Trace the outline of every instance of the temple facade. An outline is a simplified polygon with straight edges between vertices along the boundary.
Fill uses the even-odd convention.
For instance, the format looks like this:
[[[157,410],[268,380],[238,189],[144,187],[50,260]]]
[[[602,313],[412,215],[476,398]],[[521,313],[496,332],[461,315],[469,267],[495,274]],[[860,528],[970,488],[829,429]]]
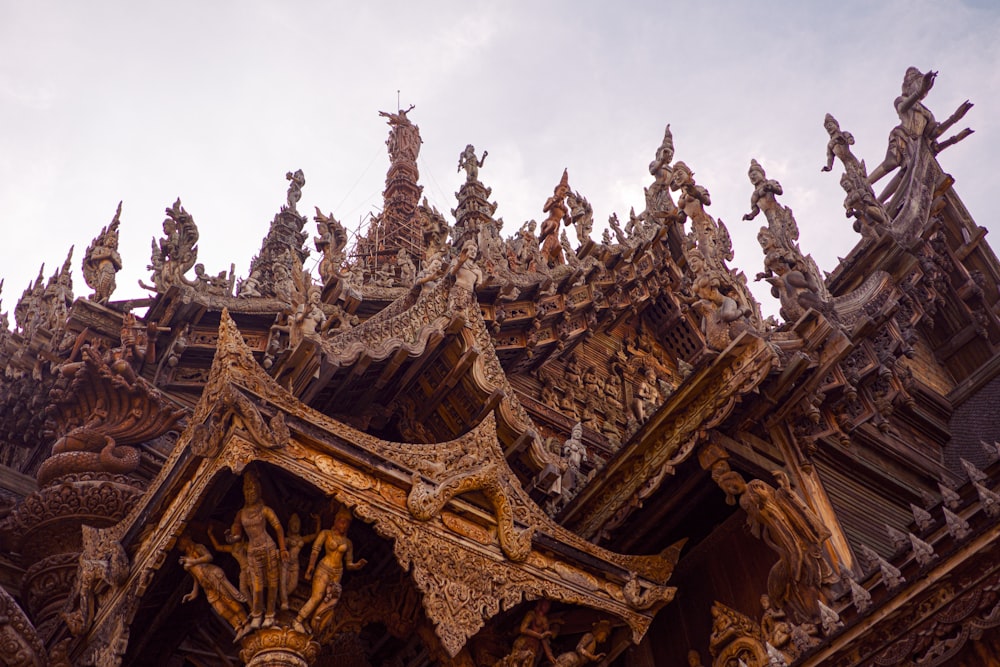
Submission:
[[[676,152],[669,124],[653,156],[643,209],[594,232],[593,208],[563,171],[535,219],[506,234],[488,180],[487,154],[467,145],[458,160],[466,176],[447,215],[422,200],[417,159],[422,140],[411,108],[390,113],[385,204],[356,243],[332,213],[299,211],[306,175],[297,170],[245,279],[198,264],[198,225],[179,199],[166,209],[161,235],[153,238],[145,298],[115,299],[116,275],[126,261],[117,248],[122,206],[82,254],[83,274],[92,294],[73,294],[72,252],[58,271],[31,282],[0,330],[0,663],[13,666],[562,667],[757,667],[893,665],[983,667],[1000,664],[1000,266],[938,157],[972,131],[953,129],[971,103],[939,122],[924,103],[937,74],[908,69],[884,160],[869,172],[849,133],[829,114],[825,171],[839,173],[856,247],[826,276],[799,242],[798,224],[765,166],[749,160],[747,220],[760,224],[761,270],[735,268],[729,232],[710,212],[710,193]],[[763,317],[746,275],[769,284],[781,317]]]

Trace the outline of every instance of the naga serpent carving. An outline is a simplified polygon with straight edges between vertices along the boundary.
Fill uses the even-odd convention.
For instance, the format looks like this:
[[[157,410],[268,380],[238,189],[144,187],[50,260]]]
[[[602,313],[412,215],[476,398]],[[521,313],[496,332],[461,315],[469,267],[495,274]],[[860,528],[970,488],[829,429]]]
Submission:
[[[498,464],[492,463],[457,472],[449,476],[437,484],[424,482],[420,473],[413,473],[413,485],[407,500],[408,510],[415,519],[423,521],[430,520],[455,496],[472,491],[480,491],[488,498],[493,506],[497,522],[498,536],[501,548],[509,559],[516,562],[524,561],[531,550],[531,540],[534,529],[529,527],[519,531],[515,528],[514,517],[510,502],[499,479]]]
[[[87,425],[77,428],[61,438],[53,445],[52,456],[42,463],[37,478],[39,486],[44,486],[61,476],[73,473],[90,472],[125,474],[135,471],[138,467],[140,460],[139,451],[134,447],[117,444],[113,437],[99,433]]]

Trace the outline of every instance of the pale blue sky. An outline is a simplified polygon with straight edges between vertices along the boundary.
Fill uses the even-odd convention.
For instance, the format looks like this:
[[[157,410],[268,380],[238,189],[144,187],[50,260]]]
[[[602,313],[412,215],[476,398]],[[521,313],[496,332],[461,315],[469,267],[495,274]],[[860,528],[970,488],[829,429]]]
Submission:
[[[914,1],[819,3],[781,2],[647,2],[614,7],[608,2],[402,3],[175,2],[155,9],[129,2],[0,2],[0,277],[6,278],[3,305],[9,311],[42,262],[50,275],[75,243],[75,293],[89,293],[79,269],[83,250],[124,199],[120,240],[125,264],[114,299],[143,295],[136,281],[147,276],[150,238],[159,235],[164,210],[178,195],[201,229],[200,259],[212,273],[235,265],[242,276],[284,198],[286,170],[303,169],[307,179],[300,211],[319,206],[351,226],[380,205],[387,160],[384,143],[387,128],[377,111],[395,109],[397,89],[422,132],[421,179],[428,199],[446,213],[464,176],[456,173],[457,155],[468,142],[491,153],[480,178],[491,186],[508,234],[540,211],[565,166],[572,186],[591,201],[599,225],[614,211],[625,218],[631,205],[641,211],[649,164],[669,121],[677,152],[712,194],[711,214],[726,221],[735,239],[737,264],[751,277],[763,266],[754,223],[742,223],[751,190],[745,171],[752,156],[781,182],[801,228],[801,246],[827,271],[858,240],[843,212],[838,174],[819,173],[826,154],[822,115],[831,111],[856,138],[855,152],[872,166],[883,158],[889,130],[898,122],[892,105],[907,65],[941,72],[926,104],[942,119],[967,97],[977,105],[965,119],[977,133],[939,158],[979,225],[993,226],[992,182],[1000,146],[1000,4]],[[757,291],[767,313],[778,307],[763,289]]]

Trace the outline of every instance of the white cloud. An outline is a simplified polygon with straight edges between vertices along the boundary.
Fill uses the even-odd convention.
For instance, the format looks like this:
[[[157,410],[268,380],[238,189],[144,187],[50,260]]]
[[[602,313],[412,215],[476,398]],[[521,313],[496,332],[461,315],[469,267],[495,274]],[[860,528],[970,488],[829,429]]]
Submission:
[[[215,272],[234,262],[243,274],[285,195],[284,171],[301,167],[308,177],[301,208],[319,206],[353,224],[380,205],[385,169],[385,124],[376,111],[411,102],[425,141],[420,166],[425,194],[446,212],[462,179],[455,171],[456,156],[468,142],[491,155],[480,176],[492,188],[508,233],[535,217],[566,167],[572,185],[591,201],[599,225],[614,211],[642,210],[648,164],[670,121],[678,153],[713,195],[712,214],[726,221],[737,245],[737,262],[750,277],[762,266],[755,225],[740,222],[751,193],[746,168],[753,156],[782,184],[802,230],[801,245],[828,271],[858,238],[843,213],[837,176],[819,173],[827,144],[821,117],[831,111],[857,139],[856,153],[872,164],[882,159],[889,130],[898,122],[892,104],[907,64],[941,71],[927,104],[942,119],[967,96],[977,104],[967,118],[977,134],[940,156],[971,212],[989,228],[993,164],[1000,148],[999,10],[988,3],[848,2],[827,7],[791,2],[644,3],[614,7],[602,2],[506,3],[281,3],[179,3],[153,8],[127,3],[4,3],[0,12],[0,274],[7,277],[6,309],[43,262],[56,267],[71,243],[80,251],[110,218],[119,199],[125,199],[121,240],[126,263],[116,298],[139,294],[134,282],[146,273],[150,237],[159,234],[163,211],[178,195],[201,226],[201,259]],[[767,311],[777,307],[763,291]],[[77,293],[86,292],[77,270]]]

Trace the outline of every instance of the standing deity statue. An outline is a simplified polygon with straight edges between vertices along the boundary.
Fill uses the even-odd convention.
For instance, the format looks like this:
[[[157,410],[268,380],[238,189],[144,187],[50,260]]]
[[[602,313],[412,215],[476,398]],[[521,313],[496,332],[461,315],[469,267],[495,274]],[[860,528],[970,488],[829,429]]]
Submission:
[[[387,118],[391,129],[386,143],[391,161],[396,162],[402,160],[410,162],[416,162],[422,140],[419,132],[419,128],[408,119],[407,115],[415,106],[411,105],[406,111],[401,109],[395,114],[388,112],[380,111],[379,115]]]
[[[364,559],[355,562],[353,552],[353,544],[346,535],[352,519],[351,511],[342,506],[336,514],[332,528],[320,531],[314,542],[308,566],[305,575],[305,580],[311,580],[312,584],[310,597],[299,610],[293,626],[299,632],[306,632],[305,622],[309,621],[314,633],[320,633],[330,620],[329,615],[341,597],[341,580],[344,570],[358,570],[368,562]],[[321,550],[325,554],[319,559]]]
[[[466,170],[467,176],[467,182],[473,182],[478,180],[478,169],[483,166],[488,155],[488,151],[483,152],[482,158],[476,158],[475,149],[472,144],[468,144],[462,153],[460,154],[457,171]]]
[[[118,250],[120,218],[122,203],[119,202],[114,218],[89,245],[84,256],[83,271],[85,281],[94,291],[90,298],[97,303],[106,304],[116,287],[115,275],[122,267],[122,260]]]
[[[288,531],[286,535],[286,543],[289,555],[287,560],[282,562],[281,579],[281,595],[280,608],[286,611],[289,607],[288,598],[297,588],[299,580],[299,555],[305,544],[313,540],[319,535],[320,530],[318,515],[316,519],[316,531],[308,535],[301,535],[301,521],[298,514],[292,514],[288,522]]]
[[[262,502],[260,481],[253,471],[244,473],[243,486],[245,504],[237,513],[226,539],[232,544],[246,537],[247,542],[248,582],[252,596],[250,620],[250,629],[273,625],[279,592],[281,563],[289,558],[285,542],[284,532],[275,512]],[[268,531],[268,525],[273,531],[278,544]]]
[[[293,172],[286,172],[286,178],[289,182],[289,187],[287,193],[287,207],[290,212],[297,213],[297,204],[302,195],[302,188],[306,183],[303,171],[300,169]]]
[[[549,197],[543,208],[543,212],[548,213],[548,217],[543,221],[539,232],[541,244],[541,253],[550,268],[563,264],[564,260],[559,235],[560,222],[564,222],[568,226],[572,221],[566,199],[571,192],[568,182],[568,174],[565,169],[561,179],[554,190],[553,196]]]
[[[570,437],[564,442],[561,453],[563,462],[566,467],[562,480],[562,489],[564,493],[575,493],[583,481],[582,466],[586,459],[586,448],[582,439],[583,423],[577,422],[572,429]]]

